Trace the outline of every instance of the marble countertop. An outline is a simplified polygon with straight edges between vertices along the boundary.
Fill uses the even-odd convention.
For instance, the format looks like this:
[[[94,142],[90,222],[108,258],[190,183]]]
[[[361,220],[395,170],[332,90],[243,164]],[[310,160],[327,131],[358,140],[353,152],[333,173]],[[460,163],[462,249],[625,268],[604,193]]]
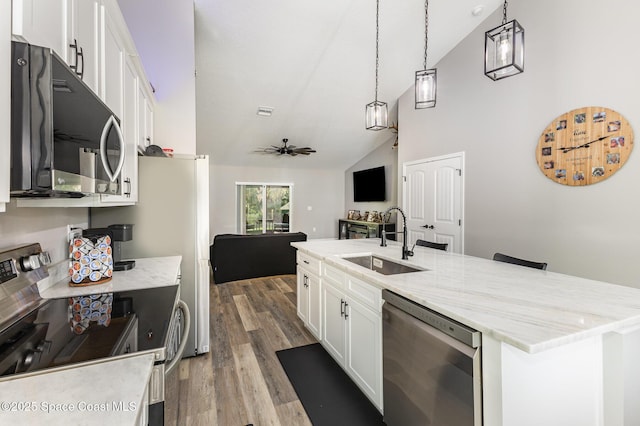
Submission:
[[[381,288],[388,289],[495,338],[529,353],[534,353],[586,338],[640,324],[640,289],[623,286],[464,255],[416,246],[414,256],[407,261],[401,260],[401,244],[389,240],[388,247],[380,247],[380,239],[339,240],[319,239],[291,243],[300,251],[322,259],[327,264],[338,268]],[[343,257],[371,254],[424,269],[424,271],[386,276],[347,261]]]
[[[0,382],[0,424],[17,426],[26,425],[45,424],[49,426],[65,425],[135,425],[138,418],[148,382],[152,371],[154,356],[151,352],[138,355],[130,355],[120,358],[79,367],[49,370],[44,374],[35,374],[19,378],[3,378]]]
[[[170,256],[168,257],[160,257],[136,259],[135,267],[127,271],[114,272],[111,280],[103,284],[92,285],[83,287],[70,287],[68,277],[47,288],[39,288],[41,298],[49,299],[115,292],[159,287],[175,285],[180,271],[182,256]]]

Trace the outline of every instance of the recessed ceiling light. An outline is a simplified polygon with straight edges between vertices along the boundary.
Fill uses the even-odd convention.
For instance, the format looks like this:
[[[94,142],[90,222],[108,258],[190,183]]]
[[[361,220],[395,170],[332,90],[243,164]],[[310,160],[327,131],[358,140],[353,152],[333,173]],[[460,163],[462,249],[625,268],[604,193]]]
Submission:
[[[473,16],[479,16],[483,13],[485,6],[483,5],[478,5],[474,7],[471,12]]]
[[[257,115],[262,116],[270,117],[272,114],[274,108],[273,107],[263,106],[259,106],[257,111]]]

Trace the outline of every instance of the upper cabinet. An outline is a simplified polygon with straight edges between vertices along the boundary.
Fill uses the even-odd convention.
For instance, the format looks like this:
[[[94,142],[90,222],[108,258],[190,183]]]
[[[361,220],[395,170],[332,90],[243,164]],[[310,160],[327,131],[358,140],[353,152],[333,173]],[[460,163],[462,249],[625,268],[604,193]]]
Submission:
[[[99,84],[100,72],[101,37],[103,28],[102,0],[66,0],[67,11],[65,32],[66,36],[66,49],[63,57],[67,63],[95,93],[104,99],[104,88]]]
[[[9,202],[10,174],[10,120],[11,98],[10,79],[11,73],[9,60],[0,61],[0,212],[5,212],[5,204]],[[4,1],[0,1],[0,57],[11,58],[11,36],[9,28],[11,28],[11,3]]]
[[[137,179],[138,167],[137,155],[139,147],[143,149],[151,143],[153,136],[153,115],[154,101],[153,94],[132,39],[116,0],[12,0],[13,9],[11,13],[13,38],[36,45],[51,47],[105,103],[120,120],[120,124],[125,143],[125,161],[122,170],[123,191],[121,195],[96,195],[75,199],[18,199],[17,206],[44,207],[97,207],[135,204],[138,199]],[[6,184],[0,177],[0,189],[8,191],[8,175]],[[8,152],[0,158],[9,158]],[[1,129],[9,129],[8,123]]]
[[[145,88],[142,83],[139,88],[139,98],[138,102],[139,116],[138,148],[143,152],[149,145],[153,144],[153,104],[152,99],[149,94],[149,89]]]
[[[9,6],[11,9],[11,14],[2,16],[12,16],[12,21],[10,24],[14,38],[21,41],[28,42],[35,45],[51,47],[56,53],[66,60],[67,44],[66,16],[68,0],[13,0]]]

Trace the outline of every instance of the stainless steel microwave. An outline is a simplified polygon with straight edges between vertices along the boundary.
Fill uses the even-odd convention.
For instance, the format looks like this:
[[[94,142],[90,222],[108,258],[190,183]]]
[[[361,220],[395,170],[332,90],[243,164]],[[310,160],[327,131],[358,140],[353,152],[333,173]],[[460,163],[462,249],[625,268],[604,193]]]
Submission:
[[[119,119],[57,54],[52,49],[12,41],[11,88],[11,195],[18,197],[78,197],[99,193],[118,195],[122,193],[121,173],[125,152]]]

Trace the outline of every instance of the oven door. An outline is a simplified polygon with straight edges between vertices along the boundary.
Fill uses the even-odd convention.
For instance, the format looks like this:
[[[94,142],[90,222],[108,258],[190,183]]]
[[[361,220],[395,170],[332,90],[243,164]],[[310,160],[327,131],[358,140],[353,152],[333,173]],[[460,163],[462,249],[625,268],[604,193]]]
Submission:
[[[156,363],[153,368],[149,384],[148,405],[148,424],[151,426],[160,426],[164,425],[164,421],[165,379],[179,363],[185,348],[190,327],[190,313],[187,305],[183,300],[178,300],[176,306],[169,331],[166,346],[166,353],[167,359],[163,362]]]

